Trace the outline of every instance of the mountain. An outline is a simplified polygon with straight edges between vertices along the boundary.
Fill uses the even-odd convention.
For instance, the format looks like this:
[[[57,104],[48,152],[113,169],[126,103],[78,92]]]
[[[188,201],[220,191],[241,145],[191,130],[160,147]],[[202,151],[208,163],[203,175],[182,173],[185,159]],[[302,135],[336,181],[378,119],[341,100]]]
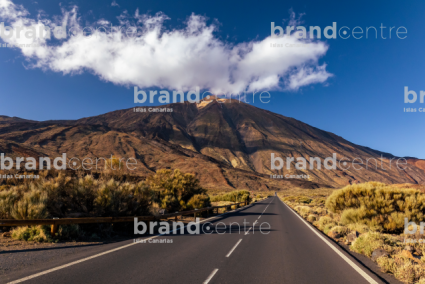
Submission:
[[[138,161],[135,173],[145,176],[161,168],[178,168],[185,172],[192,172],[198,175],[203,186],[209,188],[230,189],[239,188],[278,190],[293,187],[313,188],[322,187],[339,187],[349,184],[374,180],[389,183],[404,183],[425,184],[425,161],[414,158],[407,158],[407,168],[399,170],[395,163],[399,157],[354,144],[332,133],[321,130],[294,119],[270,112],[235,100],[216,99],[212,98],[196,104],[186,102],[157,107],[153,109],[169,108],[174,112],[149,112],[146,106],[146,112],[135,112],[134,108],[115,111],[97,116],[68,121],[62,120],[38,122],[17,119],[9,120],[0,120],[0,151],[11,156],[47,156],[56,157],[66,152],[68,157],[108,157],[112,154],[118,157],[134,157]],[[322,160],[332,156],[335,152],[338,159],[349,163],[369,160],[368,170],[364,165],[355,165],[359,170],[351,168],[347,170],[335,169],[311,169],[308,162],[310,157],[318,157]],[[297,170],[293,161],[288,171],[285,166],[280,170],[271,170],[271,157],[272,153],[286,161],[286,157],[304,157],[307,161],[307,168]],[[270,175],[309,175],[308,179],[271,179]]]

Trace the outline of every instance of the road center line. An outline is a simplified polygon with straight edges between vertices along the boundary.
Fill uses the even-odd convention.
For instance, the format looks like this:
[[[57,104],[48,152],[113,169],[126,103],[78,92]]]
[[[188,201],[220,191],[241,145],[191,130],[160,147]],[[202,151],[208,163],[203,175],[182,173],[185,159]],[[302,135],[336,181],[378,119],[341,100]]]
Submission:
[[[260,218],[262,214],[263,216],[263,213],[266,211],[272,200],[271,200],[267,206],[262,213],[261,212]]]
[[[229,257],[231,254],[236,248],[242,240],[241,238],[232,249],[226,256],[227,257]]]
[[[281,200],[282,203],[287,207],[299,218],[306,224],[309,229],[310,229],[320,238],[333,250],[343,259],[354,269],[362,276],[366,279],[365,280],[371,284],[379,284],[351,260],[339,250],[331,244],[328,240],[315,230],[312,228],[310,224],[297,214],[296,214],[294,210],[287,205]]]
[[[248,228],[250,229],[244,234],[247,235],[248,234],[252,227]]]
[[[204,284],[208,284],[211,279],[213,278],[216,273],[217,273],[218,269],[214,269],[213,271],[209,276],[203,283]]]

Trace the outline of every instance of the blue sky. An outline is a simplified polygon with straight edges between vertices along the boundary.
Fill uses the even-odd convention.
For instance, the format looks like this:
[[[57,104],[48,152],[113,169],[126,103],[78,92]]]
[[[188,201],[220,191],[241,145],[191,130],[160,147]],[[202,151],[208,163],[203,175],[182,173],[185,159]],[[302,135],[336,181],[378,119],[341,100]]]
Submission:
[[[120,26],[117,17],[127,11],[130,16],[138,9],[140,15],[149,15],[153,18],[160,11],[169,18],[163,22],[162,29],[166,31],[181,30],[187,27],[187,21],[192,14],[202,16],[206,27],[215,26],[214,41],[233,47],[243,43],[260,42],[270,36],[270,22],[286,27],[290,18],[290,10],[295,13],[297,20],[302,13],[300,26],[319,26],[323,29],[336,21],[338,29],[344,26],[351,28],[358,26],[364,29],[374,25],[378,30],[378,38],[321,39],[316,41],[326,47],[324,52],[319,44],[299,56],[311,56],[315,62],[302,61],[290,66],[290,70],[313,70],[316,82],[291,88],[281,82],[278,87],[263,88],[272,94],[270,104],[253,104],[259,107],[297,119],[321,129],[332,132],[354,143],[397,155],[425,158],[425,133],[424,129],[425,113],[403,113],[404,107],[425,108],[425,103],[404,104],[404,85],[418,93],[425,88],[423,77],[425,64],[422,54],[425,41],[423,18],[425,1],[410,1],[408,5],[402,1],[357,1],[353,3],[333,1],[210,1],[116,1],[119,6],[111,6],[112,1],[75,1],[58,3],[54,1],[17,1],[13,4],[21,6],[30,13],[25,18],[37,20],[37,15],[42,9],[44,18],[54,20],[62,17],[63,13],[77,6],[78,21],[81,26],[90,25],[101,19],[107,20],[115,26]],[[122,77],[119,81],[109,79],[108,74],[94,71],[82,63],[71,71],[64,60],[35,59],[18,48],[0,48],[0,80],[1,92],[0,114],[38,120],[61,119],[76,119],[100,114],[119,109],[134,107],[132,82],[141,82],[143,89],[170,89],[191,76],[196,68],[209,68],[208,63],[178,73],[175,78],[166,78],[167,83],[161,87],[155,86],[148,87],[142,77],[151,75],[145,66],[139,78]],[[240,64],[240,72],[231,75],[242,78],[246,69],[255,75],[257,69],[276,70],[299,55],[292,50],[297,47],[274,48],[274,53],[279,52],[276,62],[264,66]],[[205,89],[220,89],[220,71],[211,71],[211,80],[203,82]],[[405,26],[408,32],[406,39],[397,39],[393,29],[392,39],[388,39],[389,26]],[[48,43],[59,47],[63,42],[53,39]],[[384,40],[379,33],[381,24],[387,27],[384,31]],[[321,77],[320,67],[325,65],[327,74]],[[291,73],[282,72],[282,81],[286,80]],[[211,68],[229,63],[217,61],[218,66],[213,64]],[[154,77],[153,81],[162,82],[160,77]],[[137,57],[137,48],[130,50]],[[255,55],[261,61],[261,52]],[[164,62],[165,70],[170,62]],[[229,85],[227,91],[236,87]],[[7,23],[10,19],[0,19]],[[196,79],[188,82],[196,84]],[[264,71],[263,76],[271,75]]]

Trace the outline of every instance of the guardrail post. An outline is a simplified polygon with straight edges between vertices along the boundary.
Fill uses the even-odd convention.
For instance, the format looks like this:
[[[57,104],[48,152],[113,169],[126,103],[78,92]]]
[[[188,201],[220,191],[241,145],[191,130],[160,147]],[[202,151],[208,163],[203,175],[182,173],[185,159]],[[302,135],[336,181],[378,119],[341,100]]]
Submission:
[[[56,234],[58,230],[58,226],[60,226],[56,224],[52,224],[51,227],[51,236],[54,237],[55,237]],[[56,217],[55,217],[52,219],[60,219]]]
[[[55,237],[55,233],[56,234],[58,229],[58,225],[52,224],[51,227],[51,236],[54,237]]]

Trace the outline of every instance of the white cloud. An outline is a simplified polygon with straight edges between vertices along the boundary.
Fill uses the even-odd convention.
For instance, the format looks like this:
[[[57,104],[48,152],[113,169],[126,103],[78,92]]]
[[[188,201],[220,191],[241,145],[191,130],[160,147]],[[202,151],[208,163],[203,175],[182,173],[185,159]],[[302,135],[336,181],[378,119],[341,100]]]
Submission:
[[[325,82],[331,76],[326,70],[326,64],[321,65],[314,68],[312,67],[303,67],[298,70],[293,74],[289,76],[288,85],[288,89],[298,90],[300,87],[312,84]]]
[[[120,5],[114,0],[111,4],[111,6],[115,6],[120,7]]]
[[[58,24],[67,23],[67,30],[80,31],[75,35],[69,35],[58,43],[57,39],[47,40],[36,40],[47,45],[38,47],[21,47],[22,54],[31,62],[31,67],[51,70],[65,74],[72,74],[90,72],[103,80],[119,85],[136,86],[140,88],[157,87],[187,91],[198,87],[216,94],[229,93],[237,94],[246,91],[289,89],[294,90],[307,85],[325,82],[331,75],[326,70],[326,64],[319,66],[318,59],[326,54],[328,47],[323,41],[303,41],[292,36],[279,38],[268,37],[262,40],[233,44],[222,41],[213,34],[217,26],[207,25],[204,17],[192,14],[183,29],[166,30],[162,23],[169,18],[160,12],[154,16],[140,15],[138,9],[133,17],[125,11],[119,18],[120,24],[125,27],[124,31],[110,30],[110,22],[101,18],[91,28],[100,28],[88,36],[83,36],[76,6],[70,11],[63,11],[62,17],[53,21],[27,18],[28,13],[23,7],[15,5],[9,0],[0,0],[0,20],[8,19],[13,27],[46,24],[52,27]],[[32,42],[32,39],[3,38],[5,42],[15,43]],[[126,36],[125,31],[132,26],[137,26],[137,33],[132,36]],[[285,47],[286,44],[305,44],[301,47]],[[271,47],[271,44],[280,44],[284,47]]]

